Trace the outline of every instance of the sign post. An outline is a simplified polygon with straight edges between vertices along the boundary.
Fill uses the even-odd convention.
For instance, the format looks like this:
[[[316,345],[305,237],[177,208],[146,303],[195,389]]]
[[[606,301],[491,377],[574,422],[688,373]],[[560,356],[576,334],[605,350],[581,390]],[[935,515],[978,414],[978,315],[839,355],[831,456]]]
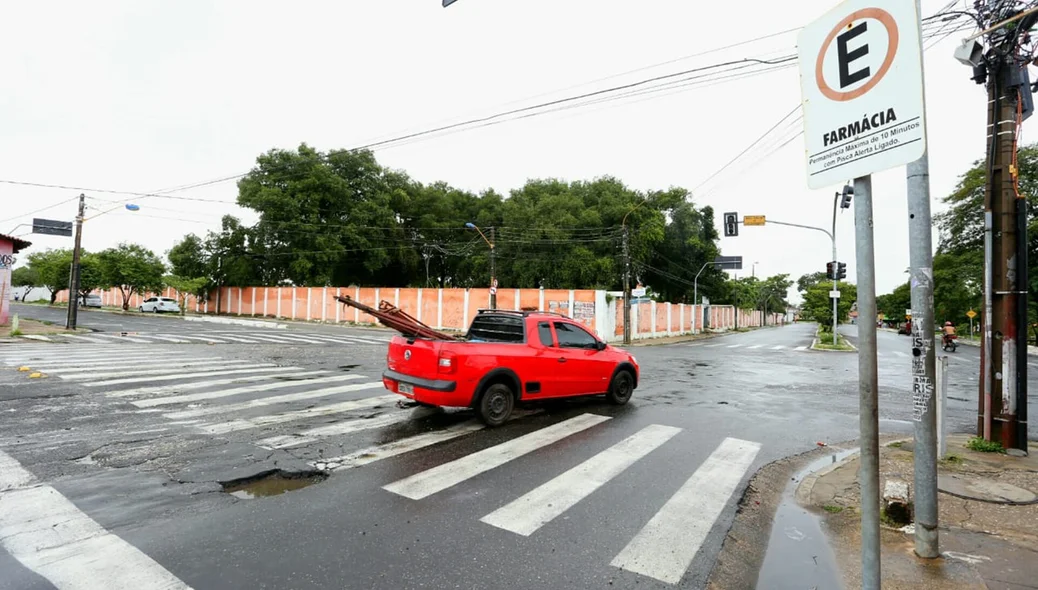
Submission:
[[[970,339],[973,339],[974,332],[974,328],[973,321],[977,314],[974,310],[970,309],[966,314],[969,319],[970,323]]]
[[[926,140],[919,16],[915,3],[902,0],[847,0],[800,31],[798,42],[802,89],[808,186],[814,190],[844,183],[849,178],[854,178],[857,279],[859,317],[876,317],[875,269],[871,173],[918,161],[925,153]],[[861,456],[860,486],[861,492],[862,589],[878,590],[881,584],[880,565],[877,333],[876,322],[859,322],[859,409]],[[920,450],[931,442],[917,430],[916,481],[918,494]],[[921,391],[915,401],[927,396],[925,383],[920,382]],[[917,551],[920,531],[932,523],[917,524]],[[932,360],[933,337],[925,351]]]

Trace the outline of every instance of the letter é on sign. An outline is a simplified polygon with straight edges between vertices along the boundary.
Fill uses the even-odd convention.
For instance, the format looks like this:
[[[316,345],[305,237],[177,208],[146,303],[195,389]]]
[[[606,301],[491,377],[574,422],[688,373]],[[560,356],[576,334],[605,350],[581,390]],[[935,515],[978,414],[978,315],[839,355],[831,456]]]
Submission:
[[[855,38],[867,31],[867,21],[863,21],[859,24],[851,28],[837,37],[837,43],[840,83],[841,89],[867,78],[871,75],[870,67],[866,66],[858,71],[851,73],[850,68],[852,62],[866,56],[869,52],[868,43],[848,52],[848,43]]]

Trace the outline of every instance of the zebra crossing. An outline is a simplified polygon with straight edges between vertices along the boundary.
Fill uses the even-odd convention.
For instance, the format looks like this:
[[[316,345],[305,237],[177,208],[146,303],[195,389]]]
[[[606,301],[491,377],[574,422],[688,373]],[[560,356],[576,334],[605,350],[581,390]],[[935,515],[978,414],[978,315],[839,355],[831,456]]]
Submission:
[[[695,342],[682,345],[691,348],[697,348],[731,350],[735,352],[744,351],[751,351],[763,353],[798,352],[814,353],[808,345],[764,345],[758,344],[754,345],[750,345],[739,343],[732,344],[724,342],[718,343],[710,343],[706,342]],[[893,351],[889,352],[878,352],[877,357],[900,358],[908,358],[912,355],[908,353],[899,351]]]
[[[131,419],[134,412],[153,416],[176,433],[229,437],[269,450],[291,450],[322,442],[342,453],[337,456],[311,455],[307,462],[316,469],[332,473],[364,466],[474,434],[485,428],[473,418],[377,444],[357,444],[354,435],[411,420],[413,413],[394,404],[400,397],[383,391],[382,381],[360,374],[199,355],[189,347],[164,349],[162,366],[145,365],[132,370],[113,358],[121,347],[69,347],[44,345],[0,350],[0,363],[10,371],[25,367],[63,383],[75,385],[85,395],[99,396],[130,409],[127,430],[153,427]],[[450,489],[463,489],[478,477],[513,478],[516,459],[541,453],[546,458],[576,434],[625,437],[575,465],[504,498],[484,514],[472,514],[473,523],[526,539],[551,533],[545,527],[567,527],[566,514],[641,461],[648,461],[666,445],[685,444],[676,440],[684,430],[667,424],[642,425],[634,432],[623,432],[619,422],[590,408],[582,413],[489,446],[405,475],[392,470],[394,481],[374,483],[374,490],[412,502],[425,502]],[[670,584],[680,582],[754,463],[762,445],[731,437],[723,439],[702,464],[678,475],[682,483],[638,529],[617,554],[602,557],[602,566],[620,569]],[[54,444],[54,438],[43,437],[40,444]]]
[[[46,336],[31,336],[32,340],[45,342],[66,343],[78,343],[98,345],[110,344],[265,344],[288,345],[315,345],[344,344],[368,346],[383,346],[389,343],[391,337],[377,334],[366,334],[362,335],[279,331],[275,334],[264,331],[207,331],[158,333],[142,332],[95,332],[88,334],[65,334]]]

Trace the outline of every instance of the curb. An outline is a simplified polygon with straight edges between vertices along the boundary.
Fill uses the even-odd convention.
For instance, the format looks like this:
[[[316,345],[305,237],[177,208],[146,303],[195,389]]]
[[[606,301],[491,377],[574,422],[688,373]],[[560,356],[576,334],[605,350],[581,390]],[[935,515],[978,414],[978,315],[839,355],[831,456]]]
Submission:
[[[852,350],[833,350],[829,349],[817,348],[817,346],[820,342],[818,337],[816,336],[813,341],[812,346],[808,349],[823,352],[848,353],[855,353],[859,350],[848,340],[844,337],[844,344],[850,347]]]
[[[201,322],[258,327],[272,329],[287,329],[288,325],[283,323],[279,323],[257,320],[237,319],[218,316],[183,316],[183,321],[197,322]]]
[[[808,475],[802,479],[795,492],[794,497],[797,503],[804,507],[810,507],[810,496],[814,486],[820,478],[830,473],[856,459],[860,454],[860,448],[851,451],[849,455],[843,459],[832,464],[826,466]]]

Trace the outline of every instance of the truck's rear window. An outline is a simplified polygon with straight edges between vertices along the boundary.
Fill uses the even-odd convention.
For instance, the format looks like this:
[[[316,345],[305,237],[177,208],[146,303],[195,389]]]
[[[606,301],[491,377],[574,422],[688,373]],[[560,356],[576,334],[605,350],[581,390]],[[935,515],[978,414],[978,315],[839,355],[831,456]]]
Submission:
[[[480,314],[472,322],[466,338],[470,341],[485,341],[521,343],[525,342],[523,318],[516,316],[489,314]]]

